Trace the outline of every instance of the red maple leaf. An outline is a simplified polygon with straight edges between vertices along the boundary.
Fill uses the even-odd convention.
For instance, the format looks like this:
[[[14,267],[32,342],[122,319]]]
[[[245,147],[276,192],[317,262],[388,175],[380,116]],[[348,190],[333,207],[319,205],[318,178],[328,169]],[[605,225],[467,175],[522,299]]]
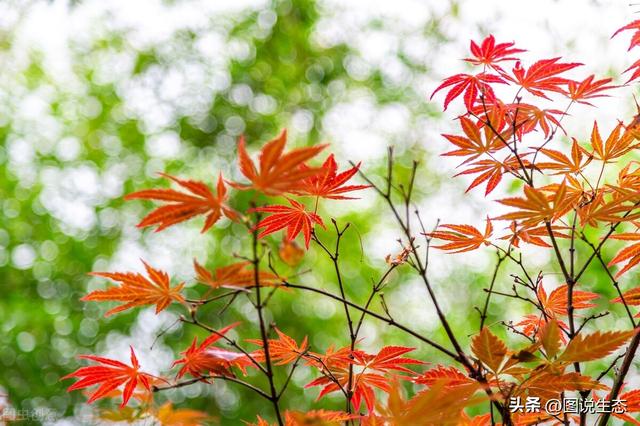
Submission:
[[[198,346],[196,336],[187,351],[182,352],[183,358],[175,361],[171,367],[181,364],[183,365],[177,374],[178,379],[182,377],[187,373],[194,377],[201,377],[207,374],[212,373],[216,375],[234,377],[231,366],[239,367],[244,372],[247,366],[252,365],[252,361],[245,354],[211,346],[220,339],[230,330],[241,323],[237,322],[221,329],[207,338]]]
[[[279,195],[285,193],[290,193],[298,191],[304,187],[304,179],[311,177],[322,172],[321,168],[304,167],[304,163],[315,156],[328,145],[322,145],[293,149],[284,154],[287,134],[284,129],[279,136],[264,145],[260,152],[258,168],[253,162],[246,151],[244,136],[240,138],[238,145],[238,153],[240,172],[251,182],[250,184],[230,183],[234,188],[242,190],[254,189],[269,195]]]
[[[516,44],[514,42],[504,43],[496,43],[493,35],[489,35],[479,45],[473,40],[470,41],[470,51],[473,57],[464,59],[466,61],[476,65],[486,65],[498,70],[501,68],[495,64],[499,62],[516,60],[519,58],[509,55],[525,52],[526,50],[512,47]]]
[[[155,269],[142,260],[147,272],[148,278],[138,273],[129,272],[125,273],[93,272],[89,274],[102,277],[121,283],[120,286],[111,287],[105,290],[96,290],[83,297],[81,301],[113,301],[122,302],[123,304],[106,312],[105,317],[133,307],[156,304],[156,314],[162,311],[173,301],[184,303],[186,299],[179,293],[185,285],[181,283],[171,289],[169,276],[165,272]]]
[[[493,90],[489,83],[507,83],[504,79],[499,76],[494,74],[482,73],[475,75],[460,73],[447,78],[443,81],[441,85],[437,87],[431,95],[430,99],[440,90],[448,87],[453,86],[446,95],[444,105],[444,109],[446,110],[450,102],[459,96],[464,92],[464,103],[468,111],[472,109],[480,93],[488,102],[492,102],[495,97]]]
[[[372,412],[375,402],[374,387],[389,393],[391,389],[390,379],[386,375],[395,371],[414,373],[403,365],[424,363],[420,361],[402,356],[415,348],[396,346],[385,346],[376,354],[368,354],[363,351],[357,350],[351,352],[351,358],[345,359],[341,356],[337,358],[339,367],[334,367],[331,363],[323,362],[322,367],[327,366],[331,371],[331,375],[317,378],[304,387],[322,386],[318,399],[329,393],[348,387],[349,379],[349,367],[343,363],[348,360],[355,365],[361,367],[360,373],[354,374],[351,385],[352,398],[351,402],[355,410],[359,409],[361,402],[365,401],[368,411]],[[344,353],[339,351],[336,353]]]
[[[345,186],[343,185],[358,172],[359,164],[341,173],[337,174],[337,164],[332,153],[325,161],[321,168],[323,172],[311,176],[304,180],[302,189],[298,194],[333,199],[352,199],[354,198],[341,195],[347,192],[369,188],[371,185],[351,185]]]
[[[515,103],[507,105],[507,109],[512,118],[511,122],[515,124],[515,133],[520,139],[525,134],[529,133],[539,128],[543,133],[546,139],[552,131],[551,128],[553,124],[564,132],[564,128],[561,127],[560,119],[555,116],[564,116],[565,112],[555,109],[541,109],[534,105],[523,103]],[[513,135],[513,131],[510,129],[510,135]]]
[[[156,232],[199,215],[206,214],[206,219],[201,232],[205,232],[219,220],[223,214],[231,220],[237,220],[238,214],[226,205],[227,193],[222,176],[219,176],[217,186],[217,195],[214,195],[207,185],[200,181],[184,180],[165,174],[160,175],[171,180],[187,190],[190,194],[170,189],[146,189],[126,195],[124,200],[143,199],[160,201],[169,203],[156,209],[143,218],[137,226],[142,227],[157,225]]]
[[[499,238],[502,240],[509,240],[511,245],[515,247],[519,247],[520,241],[530,244],[542,247],[552,247],[541,239],[544,237],[550,237],[546,226],[542,226],[530,228],[518,226],[516,221],[513,221],[509,227],[510,232],[511,233]],[[561,233],[560,230],[567,228],[553,225],[551,226],[554,237],[559,238],[571,238],[568,234]]]
[[[455,175],[456,176],[466,175],[480,173],[471,183],[465,192],[467,192],[486,181],[487,183],[485,191],[485,196],[492,192],[501,181],[504,173],[515,173],[521,168],[521,163],[527,167],[531,166],[528,160],[523,159],[524,156],[529,154],[525,154],[518,157],[510,155],[502,161],[498,161],[493,159],[480,160],[470,164],[468,169]]]
[[[249,211],[272,213],[271,215],[261,220],[253,229],[266,228],[257,236],[260,238],[287,227],[286,239],[291,242],[301,232],[303,233],[307,250],[308,249],[312,231],[315,222],[324,228],[324,224],[321,218],[316,214],[306,210],[304,205],[292,199],[287,198],[291,206],[277,205],[273,205],[250,209]]]
[[[368,354],[362,351],[354,351],[353,356],[357,364],[362,366],[370,370],[375,370],[383,372],[387,372],[391,370],[414,373],[403,365],[411,364],[415,365],[424,364],[424,362],[415,359],[403,357],[403,355],[416,349],[415,348],[399,346],[385,346],[376,355]]]
[[[540,60],[531,65],[528,69],[523,68],[520,62],[517,62],[512,71],[515,79],[503,73],[504,77],[519,84],[523,88],[533,95],[549,99],[544,92],[549,91],[553,92],[566,93],[566,90],[562,87],[568,84],[572,80],[557,76],[562,73],[582,65],[581,63],[558,63],[561,57]]]
[[[151,391],[150,386],[150,382],[155,376],[139,371],[140,366],[134,351],[131,346],[130,351],[131,366],[125,364],[119,361],[102,357],[91,355],[81,355],[79,358],[96,362],[103,365],[89,366],[80,368],[74,372],[62,378],[62,380],[70,378],[80,378],[66,390],[69,392],[74,390],[87,388],[96,385],[101,385],[91,395],[88,401],[89,404],[97,400],[105,397],[114,390],[124,384],[125,386],[122,395],[122,402],[121,407],[125,406],[133,394],[137,386],[141,384],[145,387],[147,391]]]
[[[631,77],[629,78],[625,84],[627,84],[636,79],[640,76],[640,60],[637,60],[622,73],[626,73],[634,69],[635,69]]]
[[[592,106],[592,104],[586,101],[586,99],[591,99],[601,97],[606,97],[610,96],[602,92],[619,87],[614,85],[608,85],[612,80],[611,78],[607,78],[594,81],[595,75],[591,75],[580,82],[574,81],[569,81],[567,88],[570,99],[576,102]],[[629,67],[625,72],[629,70]]]
[[[615,32],[612,36],[612,38],[622,32],[629,30],[635,30],[632,36],[628,50],[628,51],[636,46],[640,45],[640,20],[636,20],[622,27],[615,31]]]
[[[353,351],[347,346],[336,350],[332,344],[325,352],[324,354],[309,352],[310,357],[305,360],[310,364],[320,369],[327,367],[331,369],[335,368],[342,369],[346,368],[353,363],[352,353]]]
[[[375,405],[375,397],[374,388],[378,388],[388,393],[391,389],[388,378],[383,375],[363,372],[353,375],[351,390],[352,393],[351,404],[357,412],[363,400],[364,400],[368,410],[372,412]],[[331,377],[323,376],[316,379],[306,385],[305,388],[317,386],[323,386],[317,398],[319,399],[330,393],[338,391],[342,388],[348,388],[349,369],[337,369],[331,372]]]

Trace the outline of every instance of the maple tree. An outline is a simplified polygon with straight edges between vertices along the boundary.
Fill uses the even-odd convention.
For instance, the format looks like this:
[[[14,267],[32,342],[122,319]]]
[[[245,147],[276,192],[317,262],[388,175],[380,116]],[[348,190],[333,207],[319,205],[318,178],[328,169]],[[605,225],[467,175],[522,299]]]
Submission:
[[[513,42],[499,42],[491,35],[480,42],[470,41],[471,56],[464,60],[478,71],[448,76],[430,96],[447,89],[443,104],[445,110],[459,101],[462,113],[453,120],[460,130],[442,135],[449,146],[443,156],[461,158],[459,178],[472,178],[467,193],[486,183],[482,195],[501,193],[482,225],[443,223],[428,231],[413,200],[418,162],[413,162],[408,178],[395,177],[393,150],[389,151],[385,184],[378,184],[355,163],[341,173],[334,154],[318,159],[328,145],[287,149],[286,130],[264,145],[254,163],[242,136],[237,143],[238,166],[243,182],[230,181],[219,174],[215,194],[205,183],[162,174],[185,190],[147,189],[125,196],[126,200],[151,200],[165,203],[144,217],[138,226],[163,230],[204,214],[203,233],[226,218],[246,228],[247,255],[237,255],[241,260],[211,270],[194,260],[197,299],[186,296],[184,282],[171,287],[169,274],[143,263],[148,277],[132,272],[97,272],[92,274],[121,284],[87,294],[82,300],[121,303],[105,313],[111,315],[132,308],[155,304],[156,315],[173,304],[182,311],[179,321],[203,332],[174,360],[175,377],[155,377],[142,372],[132,347],[129,364],[89,354],[80,358],[101,364],[82,367],[64,378],[79,378],[68,390],[98,386],[88,402],[122,395],[122,405],[137,404],[162,423],[199,424],[204,414],[154,402],[157,394],[197,383],[230,382],[256,393],[273,411],[245,421],[262,426],[322,424],[373,425],[475,425],[586,424],[590,417],[602,426],[613,417],[640,424],[632,415],[640,411],[640,389],[623,390],[640,342],[637,323],[630,307],[640,305],[640,287],[622,291],[619,279],[640,263],[640,168],[628,156],[640,148],[640,117],[611,123],[612,129],[604,140],[597,121],[586,135],[568,135],[561,126],[573,104],[591,105],[611,91],[625,87],[611,84],[613,78],[573,77],[583,64],[556,57],[523,65],[522,50]],[[347,202],[366,189],[376,192],[387,205],[398,225],[400,250],[386,256],[386,267],[373,282],[364,304],[348,296],[340,259],[341,242],[351,227],[327,215],[324,203]],[[498,259],[479,314],[479,328],[454,331],[427,271],[431,248],[453,255],[474,250],[495,250]],[[284,290],[331,299],[343,307],[348,345],[317,348],[309,336],[296,339],[269,322],[273,295]],[[396,320],[382,293],[397,267],[411,271],[424,286],[446,343]],[[569,396],[611,403],[625,398],[625,412],[524,412],[511,409],[513,398],[536,398],[544,403]],[[255,313],[250,332],[238,339],[229,335],[249,327],[235,323],[217,329],[199,317],[200,309],[220,299],[234,303],[242,293]],[[334,392],[344,398],[343,411],[318,408],[303,412],[280,405],[297,369],[308,368],[312,377],[304,388],[316,390],[318,405]],[[299,281],[296,273],[285,275],[273,253],[279,253],[284,264],[293,269],[311,249],[329,258],[338,288],[334,292]],[[417,342],[415,346],[384,345],[374,352],[364,347],[363,323],[371,318],[398,330]],[[587,274],[591,267],[605,271],[617,296],[608,302],[591,290]],[[515,318],[494,318],[490,308],[497,297],[521,304],[527,312]],[[531,245],[552,255],[549,270],[536,270],[525,260]],[[435,363],[407,356],[421,345],[428,346],[454,364]],[[621,304],[624,329],[594,330],[600,317],[617,314]],[[510,290],[499,290],[500,268],[506,262],[514,269]],[[607,262],[602,247],[615,240],[627,244]],[[614,33],[635,30],[630,49],[640,45],[640,21],[635,21]],[[249,203],[236,202],[226,187],[251,192]],[[640,75],[638,61],[624,72],[636,68],[630,82]],[[596,375],[595,361],[610,365]],[[541,102],[563,103],[563,108],[548,108]],[[279,247],[272,235],[284,230]],[[413,395],[407,396],[405,383],[413,384]],[[294,242],[302,234],[304,250]],[[510,72],[503,62],[515,62]],[[548,275],[561,277],[556,285]],[[364,182],[351,183],[358,175]],[[513,339],[499,337],[511,332]]]

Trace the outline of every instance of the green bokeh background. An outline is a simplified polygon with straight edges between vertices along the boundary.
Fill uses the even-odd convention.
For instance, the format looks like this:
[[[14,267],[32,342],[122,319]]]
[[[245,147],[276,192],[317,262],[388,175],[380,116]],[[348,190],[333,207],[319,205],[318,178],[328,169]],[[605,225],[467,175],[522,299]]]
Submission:
[[[250,247],[245,228],[224,222],[204,235],[199,235],[200,219],[182,224],[159,236],[134,227],[152,204],[122,201],[123,194],[147,187],[166,184],[156,179],[159,171],[213,182],[220,170],[230,178],[240,178],[234,165],[236,137],[243,133],[253,151],[285,127],[290,129],[290,144],[302,146],[326,141],[325,115],[341,103],[364,94],[376,108],[404,104],[412,127],[442,120],[440,106],[426,102],[426,95],[413,82],[433,72],[425,61],[416,61],[400,48],[395,58],[410,76],[402,82],[389,78],[384,68],[373,66],[364,74],[358,72],[359,53],[349,44],[326,45],[315,39],[316,28],[331,13],[309,0],[276,0],[264,5],[212,16],[197,28],[179,29],[161,43],[138,43],[126,27],[108,27],[99,37],[81,38],[71,48],[70,80],[61,80],[46,64],[37,48],[23,52],[16,62],[11,27],[0,35],[0,54],[6,61],[1,80],[0,119],[0,386],[14,408],[29,410],[44,408],[83,425],[89,409],[81,392],[66,393],[60,378],[80,366],[75,356],[82,353],[115,354],[126,359],[126,346],[146,333],[151,340],[137,340],[136,348],[163,368],[196,336],[204,337],[199,329],[172,326],[149,352],[150,342],[182,312],[176,305],[158,318],[148,309],[137,309],[105,319],[106,306],[78,301],[88,290],[103,286],[105,282],[87,277],[87,272],[108,269],[141,257],[169,263],[175,282],[187,281],[191,297],[203,290],[192,282],[191,260],[194,256],[211,268],[229,263],[233,251],[247,254]],[[348,297],[361,302],[385,268],[383,256],[373,257],[367,242],[385,225],[389,231],[388,253],[395,251],[399,234],[382,203],[369,193],[360,201],[326,204],[320,214],[353,224],[343,243],[342,259]],[[313,295],[279,292],[270,304],[269,320],[298,340],[309,334],[314,351],[348,343],[342,307]],[[438,276],[436,288],[464,345],[477,329],[478,317],[472,307],[480,305],[494,259],[489,253],[475,268],[452,268]],[[270,406],[235,385],[217,382],[212,386],[199,385],[158,396],[160,402],[169,397],[178,406],[206,410],[228,425],[253,420],[257,412],[270,419]],[[393,311],[401,313],[405,305],[424,299],[423,316],[402,319],[438,342],[446,341],[424,292],[407,267],[397,269],[385,291]],[[373,350],[389,343],[417,347],[414,356],[431,362],[443,361],[442,356],[412,339],[371,320],[363,330],[364,346]],[[258,338],[254,319],[245,300],[218,316],[220,305],[212,304],[202,311],[201,318],[217,328],[240,319],[244,324],[236,330],[240,338]],[[286,408],[343,408],[338,397],[313,402],[318,390],[303,390],[303,385],[314,377],[308,369],[300,369],[281,405]],[[411,159],[435,165],[410,128],[387,137],[398,153],[398,178],[407,177]],[[313,270],[299,278],[306,284],[337,291],[332,265],[316,246],[296,270]],[[191,87],[179,101],[162,99],[160,79],[175,73],[202,73],[209,86],[201,90]],[[450,170],[422,166],[418,173],[417,200],[437,194],[440,183],[452,174]],[[516,320],[525,308],[495,301],[489,320],[495,333],[521,343],[496,323],[499,319]],[[609,299],[615,295],[604,273],[593,267],[585,278],[585,286]],[[434,44],[446,44],[447,39],[440,31],[440,18],[435,12],[418,36]],[[154,142],[159,136],[181,141],[178,155],[159,156]],[[35,115],[23,118],[16,102],[32,96],[41,100]],[[213,33],[222,47],[213,66],[201,48]],[[385,164],[381,154],[362,165],[369,174],[382,176]],[[146,102],[136,110],[126,89],[128,83],[148,88],[135,98]],[[507,290],[512,285],[508,267],[502,270],[497,286]],[[339,154],[349,138],[331,141],[343,166],[350,160]],[[598,324],[613,327],[623,311],[618,310]],[[446,14],[455,19],[459,10],[456,2],[449,3]],[[151,121],[138,110],[157,110],[160,118]],[[234,194],[231,205],[246,206],[246,196]],[[386,21],[365,22],[364,27],[386,29]],[[17,13],[26,13],[31,4],[14,4]],[[335,237],[332,232],[319,233],[330,244]],[[286,369],[279,369],[276,380],[283,380]],[[277,248],[277,237],[268,240]],[[261,378],[252,376],[259,386]]]

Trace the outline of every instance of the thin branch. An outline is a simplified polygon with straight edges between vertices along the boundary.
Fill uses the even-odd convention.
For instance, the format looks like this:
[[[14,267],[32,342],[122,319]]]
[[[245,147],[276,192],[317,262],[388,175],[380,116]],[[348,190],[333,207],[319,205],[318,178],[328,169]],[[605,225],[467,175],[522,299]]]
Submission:
[[[439,344],[411,329],[403,325],[396,322],[393,318],[385,317],[370,310],[364,308],[354,303],[341,298],[339,295],[335,295],[323,290],[303,285],[293,284],[289,282],[285,282],[283,286],[290,288],[298,289],[312,292],[323,295],[343,303],[345,303],[351,307],[372,317],[382,321],[391,326],[399,329],[436,349],[459,362],[461,361],[458,355]]]
[[[261,298],[260,267],[260,258],[258,254],[258,235],[256,229],[252,233],[252,259],[254,275],[254,284],[256,288],[256,307],[260,329],[260,334],[263,346],[265,356],[266,374],[269,384],[270,399],[272,403],[278,424],[284,426],[284,422],[280,410],[278,401],[279,397],[274,383],[273,370],[269,347],[269,341],[263,313],[263,306]]]
[[[270,401],[272,397],[260,389],[254,386],[249,383],[236,378],[230,376],[218,375],[207,375],[177,383],[176,384],[162,387],[154,386],[152,387],[153,392],[158,392],[167,390],[171,389],[175,389],[191,385],[198,382],[206,382],[206,380],[215,379],[219,379],[228,381],[239,384],[253,391],[262,397]]]
[[[490,300],[497,277],[499,269],[503,261],[505,260],[506,256],[501,256],[498,252],[497,256],[497,260],[492,277],[485,301],[484,306],[480,314],[480,331],[484,326],[485,322],[487,318],[487,314]]]

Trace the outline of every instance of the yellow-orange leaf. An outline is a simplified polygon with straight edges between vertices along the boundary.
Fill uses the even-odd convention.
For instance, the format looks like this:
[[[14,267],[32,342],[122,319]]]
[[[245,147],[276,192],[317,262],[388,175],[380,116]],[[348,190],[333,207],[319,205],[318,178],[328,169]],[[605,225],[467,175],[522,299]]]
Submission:
[[[580,362],[596,360],[605,357],[622,346],[627,340],[637,332],[635,329],[630,331],[614,331],[602,332],[598,331],[588,335],[580,334],[570,341],[565,350],[558,359],[558,361],[567,362]]]
[[[541,341],[546,353],[548,357],[552,358],[560,351],[561,342],[560,329],[556,320],[557,319],[552,319],[542,328],[541,335]]]
[[[526,379],[520,387],[517,393],[526,393],[531,396],[537,396],[543,399],[556,398],[562,391],[582,391],[589,390],[608,389],[606,386],[587,376],[574,372],[563,374],[556,374],[543,370]]]
[[[165,402],[158,410],[155,416],[159,422],[161,426],[201,426],[205,420],[209,419],[208,414],[204,412],[190,409],[174,409],[171,402]]]
[[[493,334],[486,326],[481,332],[472,339],[471,348],[474,354],[489,368],[493,371],[498,371],[507,353],[507,348],[503,341]]]
[[[634,138],[632,134],[627,132],[622,132],[623,124],[619,123],[612,131],[606,141],[606,143],[603,143],[596,121],[594,124],[591,135],[591,143],[594,150],[594,154],[596,158],[602,161],[607,162],[619,157],[636,148],[639,144],[634,144]]]
[[[290,266],[295,266],[299,264],[302,260],[306,252],[294,241],[290,241],[284,238],[279,247],[278,253],[283,262]]]

